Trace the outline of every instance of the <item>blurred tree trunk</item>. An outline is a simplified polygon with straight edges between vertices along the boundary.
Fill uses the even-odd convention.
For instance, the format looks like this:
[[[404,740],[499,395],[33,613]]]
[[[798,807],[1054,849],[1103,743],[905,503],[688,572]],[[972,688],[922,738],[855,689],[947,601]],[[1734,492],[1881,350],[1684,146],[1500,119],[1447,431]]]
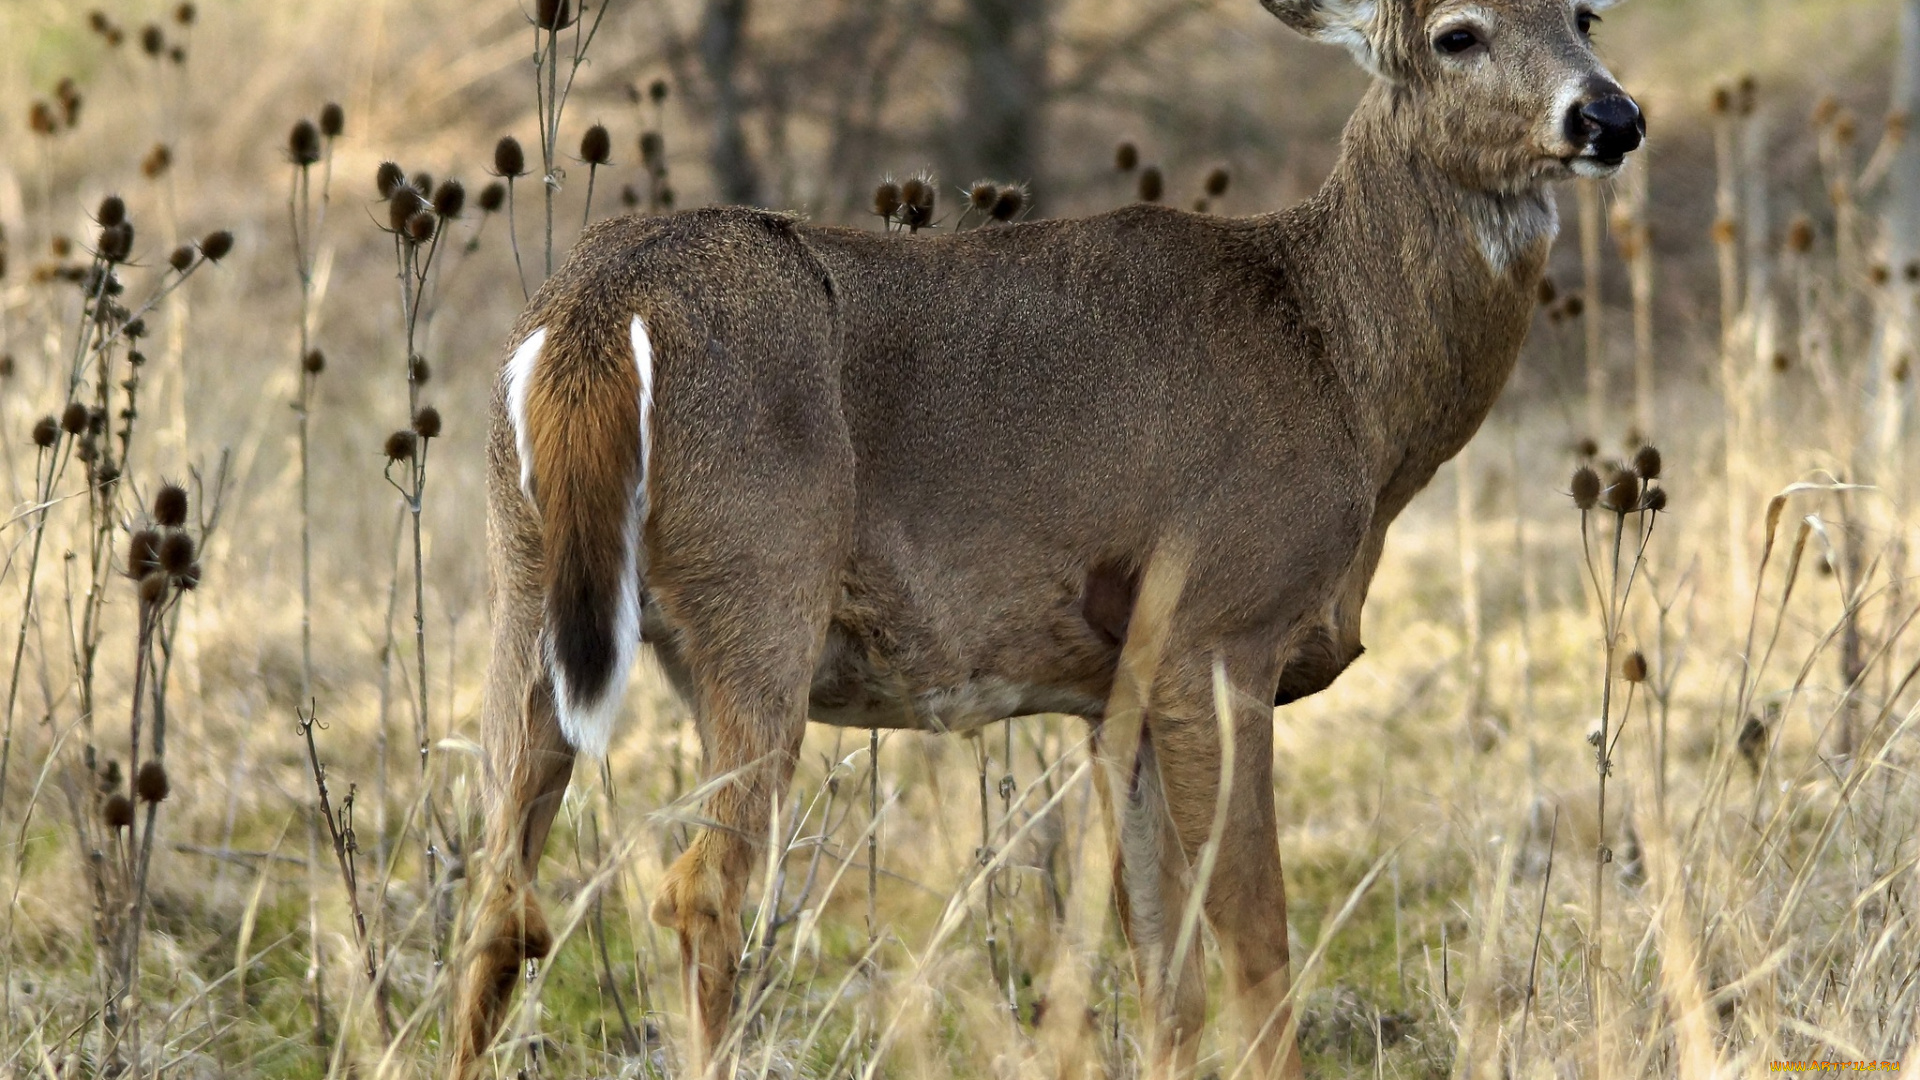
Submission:
[[[963,0],[957,34],[964,66],[962,108],[948,140],[947,188],[981,178],[1020,182],[1039,179],[1045,110],[1049,89],[1048,62],[1052,0]]]
[[[756,205],[763,202],[759,175],[746,142],[744,118],[747,106],[738,83],[751,5],[749,0],[707,0],[699,33],[698,52],[701,65],[712,92],[711,105],[712,139],[708,151],[718,196],[725,203]]]

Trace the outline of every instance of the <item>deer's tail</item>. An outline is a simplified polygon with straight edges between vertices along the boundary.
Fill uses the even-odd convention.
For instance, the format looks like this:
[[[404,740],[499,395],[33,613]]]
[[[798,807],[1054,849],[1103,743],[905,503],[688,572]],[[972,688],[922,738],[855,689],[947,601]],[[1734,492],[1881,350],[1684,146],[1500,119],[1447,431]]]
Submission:
[[[522,492],[537,509],[540,518],[544,607],[542,646],[563,733],[576,751],[594,756],[606,752],[641,635],[642,532],[647,511],[654,371],[653,348],[643,321],[637,314],[624,326],[616,319],[578,315],[535,330],[514,351],[506,372],[506,401],[518,451]]]

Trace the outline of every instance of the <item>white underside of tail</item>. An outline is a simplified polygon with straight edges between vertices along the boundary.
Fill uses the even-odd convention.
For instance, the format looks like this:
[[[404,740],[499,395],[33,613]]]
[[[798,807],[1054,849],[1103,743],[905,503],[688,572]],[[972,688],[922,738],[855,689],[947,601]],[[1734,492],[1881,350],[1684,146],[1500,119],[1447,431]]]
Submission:
[[[605,687],[595,696],[582,698],[569,688],[564,672],[551,655],[551,638],[545,638],[546,665],[553,683],[558,718],[563,734],[576,751],[587,756],[605,756],[620,714],[626,688],[640,642],[641,529],[646,516],[648,480],[651,452],[651,417],[655,368],[651,344],[642,319],[637,314],[630,322],[631,347],[639,382],[638,410],[640,459],[624,532],[625,555],[619,580],[613,644],[615,659]],[[508,407],[520,458],[522,489],[532,502],[531,437],[526,425],[526,395],[547,333],[544,328],[535,331],[515,352],[508,367]]]

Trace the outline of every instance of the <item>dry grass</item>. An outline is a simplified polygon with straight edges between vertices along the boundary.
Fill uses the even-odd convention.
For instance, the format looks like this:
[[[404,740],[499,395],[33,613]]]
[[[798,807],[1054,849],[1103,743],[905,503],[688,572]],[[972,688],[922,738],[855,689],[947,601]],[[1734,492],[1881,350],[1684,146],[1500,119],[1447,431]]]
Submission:
[[[525,24],[513,6],[324,4],[297,17],[209,3],[188,30],[165,7],[113,13],[130,40],[111,50],[72,12],[0,10],[0,208],[8,270],[0,280],[0,461],[11,509],[0,529],[0,641],[25,641],[0,818],[0,887],[7,891],[0,1075],[93,1075],[132,1063],[143,1075],[412,1075],[434,1060],[478,816],[476,724],[486,633],[479,448],[496,347],[521,298],[504,219],[472,209],[494,137],[511,130],[537,148]],[[1900,1060],[1919,1023],[1915,739],[1912,440],[1886,431],[1874,334],[1913,290],[1875,275],[1880,189],[1834,206],[1831,180],[1870,174],[1888,54],[1889,2],[1745,5],[1742,32],[1723,4],[1625,6],[1609,16],[1673,140],[1661,143],[1639,251],[1654,267],[1655,424],[1671,493],[1608,640],[1601,627],[1614,515],[1581,515],[1563,493],[1588,433],[1606,459],[1628,455],[1634,344],[1626,263],[1606,244],[1606,304],[1543,313],[1514,395],[1398,527],[1367,612],[1368,655],[1332,691],[1276,714],[1278,790],[1307,1061],[1325,1074],[1700,1077],[1765,1072],[1770,1060]],[[1132,973],[1105,900],[1107,868],[1080,722],[1049,716],[962,741],[898,735],[812,730],[753,905],[738,1041],[743,1069],[766,1076],[1132,1074]],[[643,671],[608,768],[575,784],[549,847],[543,885],[561,948],[535,972],[498,1059],[502,1073],[678,1076],[683,1035],[674,945],[645,919],[653,888],[698,815],[697,743],[684,711]],[[1220,58],[1162,84],[1122,70],[1112,94],[1059,109],[1066,209],[1118,202],[1132,183],[1108,171],[1113,120],[1157,148],[1182,201],[1216,160],[1237,166],[1226,211],[1274,204],[1315,182],[1352,77],[1316,78],[1327,57],[1277,40],[1258,12],[1224,8],[1165,48],[1218,46]],[[148,314],[134,450],[109,501],[88,498],[78,460],[35,453],[29,429],[65,406],[84,319],[79,288],[35,271],[87,261],[98,203],[122,193],[137,230],[123,301],[167,287],[174,244],[232,228],[235,251],[195,272]],[[697,117],[625,98],[664,69],[650,30],[684,5],[616,7],[559,125],[561,161],[593,121],[614,129],[614,165],[595,179],[603,213],[626,183],[654,191],[633,136],[662,129],[683,204],[700,199]],[[1708,70],[1744,40],[1761,72],[1773,193],[1772,240],[1738,259],[1725,337],[1716,305]],[[286,129],[337,97],[348,126],[329,157],[333,197],[311,231],[310,341],[327,359],[311,387],[312,668],[303,664],[298,434],[303,299],[289,225]],[[469,184],[467,215],[445,229],[413,331],[432,378],[407,382],[408,323],[371,178],[383,156]],[[162,481],[205,477],[192,502],[198,524],[225,463],[221,516],[199,555],[204,577],[147,635],[124,553]],[[166,690],[143,697],[142,759],[153,756],[151,708],[165,705],[171,796],[158,806],[146,885],[137,884],[141,831],[106,826],[108,762],[130,773],[136,670],[154,676],[165,637]],[[383,477],[382,441],[429,403],[446,418],[422,477],[417,638],[412,515]],[[1589,730],[1617,656],[1645,654],[1649,680],[1612,686],[1605,827]],[[1597,319],[1615,393],[1582,430],[1585,322]],[[1861,113],[1854,144],[1806,125],[1802,87],[1829,89]],[[47,139],[24,125],[65,74],[84,96],[76,129]],[[312,702],[315,738],[348,859],[333,851],[297,717]],[[537,175],[515,184],[523,266],[544,265]],[[796,195],[831,216],[835,194],[804,183],[819,132],[794,136]],[[577,164],[555,215],[558,257],[583,213]],[[140,54],[147,19],[188,50],[184,64]],[[1209,1040],[1205,1071],[1231,1078],[1239,1065],[1227,1032]],[[1286,61],[1254,77],[1232,58],[1271,47]],[[1811,250],[1785,251],[1793,213],[1811,214]],[[1556,263],[1562,292],[1581,275],[1572,236]],[[941,95],[933,79],[900,92],[908,113]],[[171,169],[140,175],[155,142],[171,148]],[[1090,33],[1101,14],[1078,4],[1062,25]],[[1299,108],[1267,118],[1258,103],[1285,90]],[[98,657],[86,676],[87,611],[97,610]],[[1717,122],[1735,147],[1755,134],[1736,117]],[[1742,286],[1759,269],[1775,284],[1751,302]],[[899,136],[902,175],[926,145]]]

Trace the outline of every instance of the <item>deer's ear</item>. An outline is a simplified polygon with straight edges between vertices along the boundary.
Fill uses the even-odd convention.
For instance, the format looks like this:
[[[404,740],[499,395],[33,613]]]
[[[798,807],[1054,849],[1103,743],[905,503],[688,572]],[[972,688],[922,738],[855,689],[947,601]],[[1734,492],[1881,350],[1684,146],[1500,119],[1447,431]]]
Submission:
[[[1380,67],[1374,37],[1378,29],[1378,0],[1261,0],[1263,6],[1296,31],[1313,39],[1341,45],[1348,49],[1362,66],[1378,75]]]

